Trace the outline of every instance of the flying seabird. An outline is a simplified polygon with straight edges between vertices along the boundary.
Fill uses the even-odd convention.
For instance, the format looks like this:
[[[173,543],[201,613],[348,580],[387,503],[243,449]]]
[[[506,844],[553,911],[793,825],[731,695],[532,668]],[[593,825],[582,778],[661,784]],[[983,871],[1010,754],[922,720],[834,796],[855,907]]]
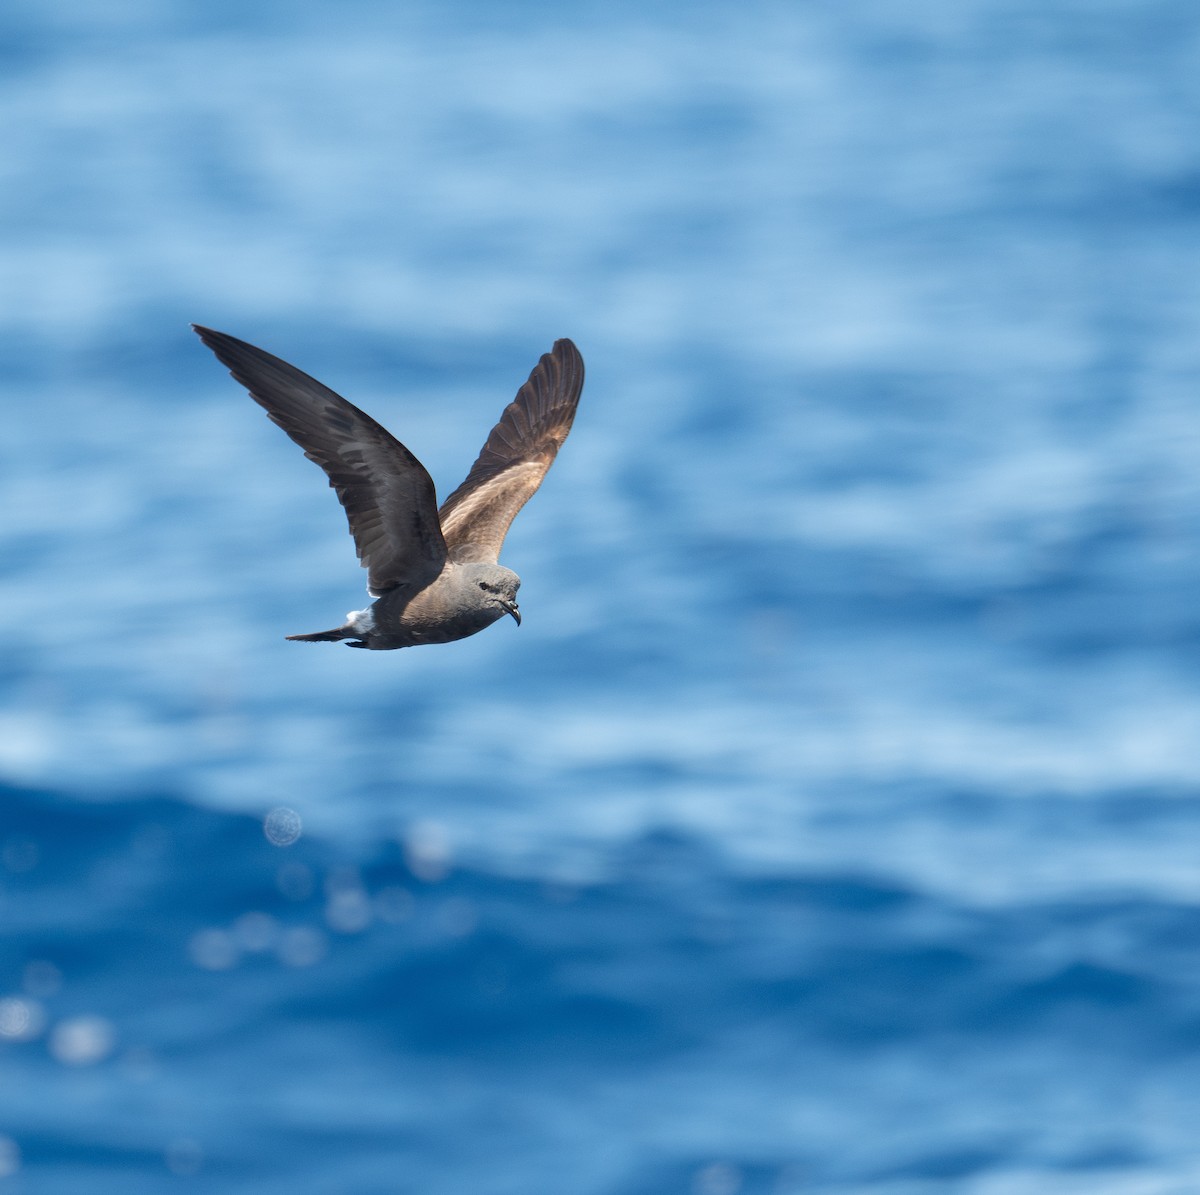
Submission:
[[[438,508],[434,483],[423,465],[379,423],[318,381],[271,354],[221,332],[193,324],[198,335],[275,422],[325,471],[345,510],[359,560],[368,571],[368,592],[376,600],[364,610],[349,612],[345,625],[325,632],[286,636],[304,642],[346,640],[351,647],[385,650],[457,640],[475,634],[507,614],[521,622],[516,598],[520,577],[498,563],[499,551],[512,520],[540,485],[571,427],[584,380],[583,360],[572,341],[561,338],[539,362],[495,426],[463,483]]]

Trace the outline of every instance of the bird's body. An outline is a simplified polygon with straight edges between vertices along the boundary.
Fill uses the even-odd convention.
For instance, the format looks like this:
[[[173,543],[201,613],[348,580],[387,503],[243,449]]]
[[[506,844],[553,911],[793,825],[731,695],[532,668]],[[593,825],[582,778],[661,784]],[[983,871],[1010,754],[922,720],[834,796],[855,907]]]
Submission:
[[[364,610],[349,612],[345,626],[331,631],[286,637],[306,642],[348,639],[350,646],[387,650],[429,643],[445,643],[472,635],[508,614],[521,621],[515,598],[520,581],[516,574],[498,565],[447,562],[433,582],[415,594],[400,588],[386,592]]]
[[[583,362],[570,340],[559,340],[541,360],[496,425],[463,484],[438,509],[432,480],[418,460],[373,419],[314,379],[266,352],[219,332],[196,326],[197,333],[277,424],[325,470],[344,507],[374,602],[364,610],[349,613],[345,625],[326,632],[287,636],[304,642],[347,640],[350,646],[381,650],[457,640],[476,633],[508,614],[520,623],[516,599],[520,578],[497,562],[500,548],[511,521],[538,487],[571,427],[583,382]]]

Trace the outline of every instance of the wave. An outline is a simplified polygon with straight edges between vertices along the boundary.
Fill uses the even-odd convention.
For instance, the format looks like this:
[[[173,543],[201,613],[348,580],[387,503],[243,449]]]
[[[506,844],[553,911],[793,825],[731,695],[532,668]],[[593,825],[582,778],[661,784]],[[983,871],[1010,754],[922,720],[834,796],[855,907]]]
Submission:
[[[432,847],[386,841],[358,847],[306,837],[277,848],[258,819],[158,798],[88,805],[62,793],[9,789],[3,793],[6,940],[13,986],[0,1010],[9,1093],[3,1115],[41,1191],[69,1190],[81,1156],[132,1183],[149,1182],[173,1150],[231,1191],[328,1180],[350,1167],[371,1191],[398,1165],[422,1191],[482,1189],[498,1133],[531,1165],[622,1158],[612,1190],[687,1190],[680,1175],[736,1173],[744,1190],[764,1190],[800,1168],[811,1184],[866,1181],[874,1174],[936,1179],[1047,1162],[1037,1124],[1071,1106],[1057,1162],[1117,1170],[1183,1150],[1193,1083],[1179,1066],[1200,1044],[1191,947],[1198,925],[1193,905],[1112,896],[970,908],[876,875],[812,871],[746,876],[709,844],[667,832],[638,836],[613,853],[606,880],[583,885],[459,866]],[[1160,1092],[1164,1115],[1153,1129],[1118,1120],[1149,1084]],[[846,1143],[862,1133],[883,1135],[856,1163],[845,1158]],[[462,1138],[473,1144],[452,1162],[442,1152]]]

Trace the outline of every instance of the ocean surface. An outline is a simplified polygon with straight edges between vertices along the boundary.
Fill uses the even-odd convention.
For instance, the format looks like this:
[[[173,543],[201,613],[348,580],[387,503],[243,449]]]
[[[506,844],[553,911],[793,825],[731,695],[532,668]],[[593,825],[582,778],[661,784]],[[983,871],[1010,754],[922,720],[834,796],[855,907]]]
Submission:
[[[482,3],[9,0],[0,24],[0,1195],[1050,1195],[1190,1195],[1200,1188],[1200,15],[1187,0],[1000,0]],[[456,644],[383,654],[284,642],[364,604],[363,574],[325,481],[190,333],[196,320],[290,359],[381,419],[429,468],[443,497],[461,480],[495,418],[556,336],[577,341],[589,372],[575,432],[505,544],[525,616]]]

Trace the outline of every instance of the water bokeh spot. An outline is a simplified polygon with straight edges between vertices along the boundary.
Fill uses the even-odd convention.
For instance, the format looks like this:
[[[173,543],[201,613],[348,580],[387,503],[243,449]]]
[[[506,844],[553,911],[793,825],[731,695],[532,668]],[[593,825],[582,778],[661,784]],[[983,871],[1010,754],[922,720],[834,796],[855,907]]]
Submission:
[[[267,814],[264,820],[263,827],[266,838],[276,847],[288,847],[298,841],[302,833],[302,820],[296,811],[287,807],[276,807]]]
[[[105,1059],[111,1054],[116,1042],[116,1032],[112,1022],[98,1015],[83,1015],[64,1020],[55,1025],[51,1033],[49,1046],[52,1056],[65,1065],[80,1067],[93,1065]]]

